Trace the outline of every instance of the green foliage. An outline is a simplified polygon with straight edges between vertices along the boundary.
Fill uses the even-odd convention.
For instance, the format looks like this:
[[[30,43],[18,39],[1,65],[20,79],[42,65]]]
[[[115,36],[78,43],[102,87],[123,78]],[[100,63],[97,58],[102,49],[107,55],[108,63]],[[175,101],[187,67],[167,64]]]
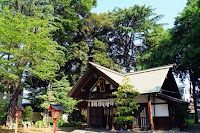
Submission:
[[[68,75],[69,80],[72,85],[76,83],[75,82],[79,79],[80,75],[82,75],[86,67],[88,58],[87,52],[88,54],[89,49],[86,42],[82,41],[81,42],[73,43],[67,48],[69,52],[68,53],[68,61],[66,65],[67,65],[67,69]]]
[[[44,126],[44,122],[41,120],[35,122],[35,126],[38,128],[43,128]]]
[[[172,51],[168,49],[171,43],[172,43],[171,38],[171,34],[169,30],[164,30],[162,26],[155,28],[155,30],[151,33],[148,35],[152,37],[146,40],[149,41],[151,45],[149,45],[148,49],[144,50],[143,53],[143,54],[137,56],[136,60],[137,64],[136,65],[138,70],[141,70],[149,68],[156,67],[164,65],[167,65],[174,62],[172,60],[172,54],[171,56]]]
[[[188,119],[187,118],[186,123],[187,125],[194,124],[194,119],[192,118]]]
[[[53,2],[54,7],[55,20],[55,24],[58,29],[55,33],[54,31],[54,39],[61,45],[67,46],[64,44],[68,43],[69,44],[73,43],[74,32],[78,31],[77,30],[77,28],[81,23],[82,22],[81,18],[84,18],[88,13],[91,10],[93,3],[94,0],[83,0],[79,1],[73,0],[69,0],[65,1],[61,0],[57,0]]]
[[[82,111],[78,110],[74,109],[69,115],[68,118],[68,122],[71,123],[83,123],[84,121],[84,117],[81,112]]]
[[[136,58],[139,65],[138,68],[141,69],[163,65],[172,64],[176,64],[174,71],[183,81],[188,75],[193,87],[193,95],[195,105],[196,103],[196,99],[200,98],[194,95],[200,91],[194,86],[200,86],[199,77],[200,79],[200,62],[199,64],[200,51],[199,42],[200,42],[199,38],[200,34],[199,35],[200,25],[199,23],[200,19],[199,15],[200,13],[200,4],[199,0],[188,0],[187,6],[184,9],[176,19],[174,24],[174,28],[170,30],[164,31],[164,30],[160,28],[156,30],[159,34],[160,32],[160,37],[156,39],[158,41],[152,41],[155,42],[155,43],[149,47],[150,48],[146,50],[144,54]],[[197,117],[197,113],[195,113],[196,118],[196,122],[198,121]],[[197,108],[196,104],[194,107]],[[154,35],[154,31],[153,34],[151,35]]]
[[[199,29],[200,31],[200,1],[198,0],[188,0],[187,6],[176,19],[175,23],[175,27],[173,28],[172,35],[173,44],[175,44],[170,50],[172,51],[173,59],[177,64],[177,68],[176,71],[180,76],[180,77],[184,79],[187,74],[189,74],[191,83],[192,83],[193,89],[193,94],[195,113],[195,123],[198,123],[197,104],[197,102],[199,98],[195,93],[199,93],[199,89],[200,83],[199,79],[200,77],[200,64],[199,60],[200,54],[200,46],[199,44],[200,40],[199,35],[200,37]]]
[[[78,37],[82,36],[82,39],[89,39],[87,40],[92,41],[92,39],[96,38],[102,41],[106,41],[106,35],[109,35],[109,31],[113,30],[114,29],[114,25],[112,19],[110,18],[109,17],[107,13],[100,14],[92,13],[86,17],[83,21],[83,24],[81,28],[79,34],[78,32]]]
[[[65,49],[58,45],[52,38],[51,32],[57,29],[49,23],[49,20],[36,17],[23,16],[20,12],[16,12],[12,10],[5,7],[2,11],[0,8],[0,26],[1,24],[0,31],[0,52],[1,50],[0,59],[0,64],[1,64],[0,68],[1,84],[4,85],[7,90],[13,90],[11,94],[12,98],[10,101],[10,105],[8,111],[13,113],[12,107],[17,105],[17,98],[22,88],[22,84],[23,80],[22,80],[25,76],[34,75],[42,80],[48,80],[56,78],[57,72],[64,63],[65,63],[64,54],[61,49]],[[11,115],[7,116],[11,119]]]
[[[67,79],[68,78],[64,76],[59,80],[55,80],[47,83],[49,84],[48,87],[43,90],[44,89],[35,90],[34,88],[31,92],[33,93],[29,94],[29,99],[30,97],[31,102],[35,102],[39,108],[45,109],[47,110],[49,108],[50,104],[59,104],[63,106],[63,113],[70,113],[74,109],[77,102],[77,101],[70,98],[66,96],[67,94],[71,89],[71,87]]]
[[[61,0],[48,1],[44,0],[33,0],[29,1],[17,0],[8,1],[6,0],[2,0],[2,7],[4,7],[8,6],[14,10],[20,12],[25,16],[29,16],[33,18],[38,17],[44,19],[48,19],[49,23],[55,26],[57,30],[51,31],[53,39],[61,46],[68,48],[69,45],[73,45],[75,43],[80,44],[80,42],[77,42],[74,38],[75,36],[78,32],[77,27],[81,27],[83,19],[88,15],[93,6],[96,6],[96,0],[79,0],[81,1],[73,0],[69,0],[65,1]],[[70,70],[76,65],[77,68],[81,67],[81,71],[85,69],[84,66],[85,68],[86,60],[85,63],[83,57],[79,56],[83,62],[84,63],[78,63],[74,65],[70,63],[74,63],[69,57],[72,57],[76,54],[67,52],[75,51],[70,49],[71,50],[65,51],[67,50],[59,49],[61,50],[66,54],[65,58],[70,60],[65,64],[65,68],[64,66],[61,71],[65,71],[66,76],[67,74],[71,84],[72,84],[76,81],[82,72],[79,72],[80,68],[76,71]],[[78,73],[78,76],[76,76],[76,73]],[[87,57],[87,52],[86,55]]]
[[[70,121],[70,123],[66,122],[61,119],[57,119],[56,123],[57,127],[76,127],[81,126],[82,122],[79,122],[81,121],[71,123]]]
[[[175,24],[175,28],[174,26],[172,38],[175,44],[173,51],[174,58],[176,58],[177,63],[183,68],[182,71],[183,72],[184,72],[183,69],[185,69],[185,73],[187,70],[191,69],[191,71],[195,71],[195,74],[199,76],[200,78],[199,70],[200,70],[199,66],[200,66],[199,60],[200,54],[199,40],[200,32],[199,34],[200,27],[199,20],[200,22],[200,18],[199,16],[200,12],[199,8],[200,10],[199,0],[189,0],[187,6],[176,19]]]
[[[18,12],[20,12],[24,15],[27,16],[31,16],[35,17],[36,16],[42,18],[47,18],[52,19],[53,17],[52,15],[54,10],[52,4],[50,4],[50,2],[43,0],[29,0],[31,1],[23,0],[12,0],[6,1],[8,0],[2,0],[0,3],[1,5],[2,3],[2,8],[6,7],[5,6]]]
[[[124,83],[118,87],[118,90],[113,94],[117,97],[116,98],[114,102],[117,104],[116,112],[114,120],[118,123],[123,124],[125,124],[130,121],[132,122],[134,120],[134,116],[133,116],[135,108],[136,110],[137,108],[137,104],[133,101],[134,97],[138,96],[139,94],[140,93],[135,90],[134,90],[132,85],[130,85],[129,80],[130,79],[125,79]]]
[[[31,106],[26,106],[24,110],[23,109],[22,117],[23,121],[28,121],[32,122],[33,114],[33,110]]]
[[[1,100],[0,101],[0,124],[4,124],[6,120],[7,111],[6,102],[7,101]]]
[[[109,50],[108,44],[103,42],[104,41],[101,41],[96,38],[94,38],[93,47],[91,51],[91,53],[93,56],[93,62],[94,62],[100,65],[104,66],[113,70],[119,71],[120,67],[116,65],[114,65],[114,63],[110,56],[108,54],[108,48]]]
[[[54,104],[55,98],[53,95],[52,90],[51,92],[50,88],[48,88],[47,92],[39,96],[38,95],[38,99],[40,102],[39,108],[40,107],[43,109],[49,110],[48,109],[50,105],[50,104]]]
[[[106,67],[111,69],[119,71],[120,66],[115,65],[111,57],[108,53],[109,53],[109,47],[110,49],[109,42],[109,36],[112,30],[113,32],[114,28],[114,25],[112,19],[106,13],[100,14],[91,13],[85,20],[84,18],[84,24],[81,30],[81,33],[87,44],[89,48],[88,54],[91,58],[92,56],[92,61],[98,64]]]
[[[60,69],[60,65],[63,65],[65,61],[63,57],[64,57],[64,53],[60,50],[58,50],[59,47],[56,42],[54,42],[50,36],[50,32],[55,29],[53,26],[49,25],[48,20],[43,20],[39,18],[24,17],[22,14],[18,13],[14,15],[8,10],[4,9],[1,13],[1,17],[0,22],[1,26],[0,33],[2,35],[0,38],[1,45],[0,50],[2,54],[0,60],[1,64],[1,72],[0,74],[6,78],[13,80],[17,80],[22,76],[22,72],[25,70],[34,74],[44,80],[46,79],[50,79],[56,76],[55,72]]]
[[[57,119],[56,124],[57,127],[63,127],[65,125],[65,121],[61,119]]]
[[[54,103],[56,104],[60,104],[62,105],[64,110],[63,109],[63,113],[68,113],[72,112],[75,107],[75,106],[77,103],[77,101],[70,98],[66,96],[69,92],[71,89],[71,87],[67,79],[67,77],[62,77],[62,79],[58,81],[57,80],[52,83],[52,94],[54,97],[55,98]]]
[[[109,31],[113,29],[115,27],[114,26],[111,20],[108,15],[109,14],[98,14],[92,13],[85,16],[87,17],[82,20],[83,21],[80,25],[77,32],[76,31],[76,35],[74,38],[74,42],[69,44],[68,51],[69,54],[67,63],[65,69],[68,74],[69,81],[71,85],[74,85],[75,83],[79,78],[85,71],[87,67],[88,60],[107,67],[113,69],[118,69],[114,64],[112,60],[108,54],[109,50],[108,37]]]
[[[115,27],[115,30],[113,30],[112,35],[109,40],[111,41],[110,51],[113,59],[115,63],[120,65],[124,67],[126,71],[130,71],[136,68],[136,57],[142,54],[143,54],[144,50],[147,49],[157,41],[156,39],[159,38],[159,32],[155,32],[156,28],[162,26],[156,22],[163,16],[157,15],[154,13],[152,8],[144,6],[134,5],[133,7],[122,9],[118,8],[108,14],[113,19]]]
[[[176,117],[178,122],[177,123],[179,127],[182,127],[186,125],[187,123],[187,119],[189,115],[189,109],[187,105],[183,106],[184,105],[180,106],[176,106],[176,110],[175,114],[176,112]]]
[[[75,106],[77,103],[77,101],[70,98],[66,96],[69,92],[71,89],[71,87],[67,79],[67,77],[63,76],[60,80],[56,80],[48,82],[48,84],[49,84],[47,88],[45,88],[46,90],[41,89],[39,90],[38,91],[38,93],[37,92],[37,90],[34,89],[32,92],[36,92],[37,93],[36,95],[36,96],[31,97],[33,98],[33,100],[31,99],[32,102],[36,102],[37,106],[43,109],[47,109],[46,110],[49,108],[50,104],[58,104],[63,106],[63,113],[68,113],[72,112],[75,107]],[[37,95],[39,93],[39,96]],[[33,93],[32,95],[34,95]]]

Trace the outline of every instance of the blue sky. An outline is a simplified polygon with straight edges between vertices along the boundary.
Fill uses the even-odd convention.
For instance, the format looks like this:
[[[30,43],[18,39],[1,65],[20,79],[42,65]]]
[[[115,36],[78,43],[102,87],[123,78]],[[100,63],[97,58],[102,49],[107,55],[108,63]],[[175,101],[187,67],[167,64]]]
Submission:
[[[163,23],[167,23],[169,24],[165,26],[166,30],[168,28],[172,28],[175,20],[174,18],[183,10],[186,5],[187,1],[188,0],[97,0],[97,7],[92,9],[92,12],[98,13],[102,13],[106,12],[111,11],[116,7],[123,8],[127,8],[136,4],[141,5],[151,6],[154,10],[155,8],[155,13],[159,15],[164,15],[164,17],[158,22]]]

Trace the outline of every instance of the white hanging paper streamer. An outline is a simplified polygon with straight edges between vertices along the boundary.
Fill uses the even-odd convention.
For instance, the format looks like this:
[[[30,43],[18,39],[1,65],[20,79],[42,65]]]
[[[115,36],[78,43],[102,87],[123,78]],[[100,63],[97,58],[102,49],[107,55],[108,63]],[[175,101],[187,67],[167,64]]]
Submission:
[[[115,105],[113,101],[113,99],[101,99],[99,100],[88,100],[88,106],[91,107],[107,107],[114,106]]]

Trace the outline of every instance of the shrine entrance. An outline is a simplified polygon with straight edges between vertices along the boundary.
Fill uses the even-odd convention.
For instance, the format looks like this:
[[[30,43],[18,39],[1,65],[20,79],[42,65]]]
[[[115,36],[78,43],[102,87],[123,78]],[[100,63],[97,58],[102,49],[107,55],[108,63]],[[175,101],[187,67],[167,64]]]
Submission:
[[[108,100],[104,99],[106,100],[94,100],[88,101],[88,106],[89,104],[88,110],[89,114],[87,115],[89,115],[88,120],[89,124],[88,122],[89,127],[95,128],[99,128],[112,129],[114,128],[114,104],[112,100]]]
[[[90,127],[99,128],[104,128],[103,122],[104,116],[104,112],[102,107],[91,107],[90,110],[90,115],[89,113],[90,119]]]
[[[148,108],[147,104],[140,104],[138,108],[139,109],[134,112],[135,120],[135,126],[136,128],[140,128],[147,129],[149,126],[148,111],[147,107]]]

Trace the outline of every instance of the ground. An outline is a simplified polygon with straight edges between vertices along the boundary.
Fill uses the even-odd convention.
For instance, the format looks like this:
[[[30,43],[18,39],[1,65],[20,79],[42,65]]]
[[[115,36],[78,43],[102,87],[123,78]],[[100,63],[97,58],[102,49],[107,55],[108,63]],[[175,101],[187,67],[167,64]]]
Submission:
[[[193,124],[189,125],[186,129],[183,129],[183,131],[187,131],[191,133],[200,133],[200,124]]]
[[[52,128],[38,128],[32,127],[30,128],[18,128],[18,129],[17,133],[52,133]],[[55,133],[64,133],[73,132],[71,131],[78,129],[74,127],[65,127],[63,128],[57,128],[57,132]],[[6,130],[0,129],[0,133],[14,133],[14,130]]]
[[[68,132],[72,133],[123,133],[125,132],[115,131],[113,132],[113,131],[97,129],[89,129],[73,127],[64,127],[62,128],[57,128],[57,129],[56,133],[70,133]],[[195,124],[197,125],[192,124],[194,125],[190,125],[187,129],[185,129],[182,131],[165,131],[160,130],[155,132],[156,133],[200,133],[200,124]],[[36,128],[32,127],[30,128],[20,128],[18,129],[18,133],[52,133],[52,128]],[[14,130],[6,130],[0,129],[0,133],[14,133]],[[150,131],[146,131],[145,133],[150,133]],[[137,133],[139,132],[135,132],[133,133]],[[134,132],[129,132],[132,133]],[[126,133],[128,133],[127,131]]]

